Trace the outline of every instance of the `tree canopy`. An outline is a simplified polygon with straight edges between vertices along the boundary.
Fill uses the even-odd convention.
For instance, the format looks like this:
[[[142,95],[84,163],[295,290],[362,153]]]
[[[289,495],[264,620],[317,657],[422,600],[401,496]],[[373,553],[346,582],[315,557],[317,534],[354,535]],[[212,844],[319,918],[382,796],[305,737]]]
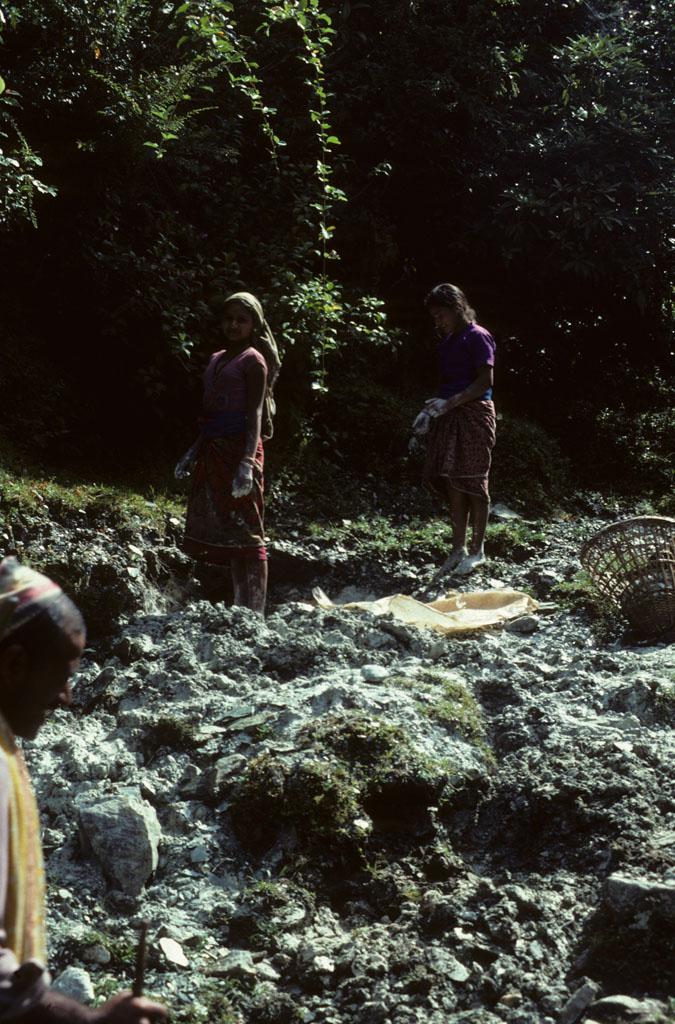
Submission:
[[[164,435],[168,447],[189,434],[197,369],[214,341],[213,299],[242,285],[261,295],[287,355],[280,388],[296,418],[286,418],[285,433],[344,384],[346,367],[402,395],[422,397],[434,359],[420,300],[439,279],[461,284],[500,343],[500,398],[506,408],[544,419],[559,431],[618,430],[609,413],[667,409],[673,399],[666,381],[672,356],[673,142],[672,97],[675,2],[596,0],[373,0],[366,2],[199,0],[170,4],[154,0],[23,0],[3,5],[0,56],[0,221],[5,253],[2,312],[6,346],[2,373],[4,414],[31,431],[31,441],[58,450],[64,438],[84,453],[90,443],[125,458],[139,432]]]

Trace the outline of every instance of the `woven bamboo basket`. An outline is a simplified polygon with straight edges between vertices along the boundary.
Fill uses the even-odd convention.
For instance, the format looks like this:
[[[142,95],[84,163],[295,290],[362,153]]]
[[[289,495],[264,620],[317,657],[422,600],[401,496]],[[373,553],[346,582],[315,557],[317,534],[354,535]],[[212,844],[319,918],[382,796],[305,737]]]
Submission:
[[[612,524],[597,533],[583,545],[580,554],[581,561],[598,591],[619,611],[626,617],[636,633],[645,638],[659,638],[675,632],[675,519],[653,516],[640,516]]]

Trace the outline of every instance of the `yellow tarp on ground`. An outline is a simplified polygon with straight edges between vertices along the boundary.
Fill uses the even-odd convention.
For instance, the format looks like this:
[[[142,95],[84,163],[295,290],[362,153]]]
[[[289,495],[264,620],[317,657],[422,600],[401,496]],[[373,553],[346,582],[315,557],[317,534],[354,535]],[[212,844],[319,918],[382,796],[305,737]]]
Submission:
[[[443,598],[427,604],[408,596],[399,594],[372,601],[357,601],[335,606],[323,592],[317,589],[314,593],[315,598],[320,606],[369,611],[375,615],[390,614],[402,621],[419,627],[432,629],[445,634],[456,634],[498,627],[515,618],[536,611],[539,607],[538,602],[523,592],[505,589],[462,593],[451,591]]]

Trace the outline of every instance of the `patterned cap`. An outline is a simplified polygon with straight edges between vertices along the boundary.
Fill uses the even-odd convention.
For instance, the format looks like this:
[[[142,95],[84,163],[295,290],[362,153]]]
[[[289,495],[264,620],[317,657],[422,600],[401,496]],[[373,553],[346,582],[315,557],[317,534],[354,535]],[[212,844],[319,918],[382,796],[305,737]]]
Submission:
[[[9,557],[0,562],[0,640],[39,614],[44,608],[63,594],[62,589],[49,578],[19,563],[15,557]]]

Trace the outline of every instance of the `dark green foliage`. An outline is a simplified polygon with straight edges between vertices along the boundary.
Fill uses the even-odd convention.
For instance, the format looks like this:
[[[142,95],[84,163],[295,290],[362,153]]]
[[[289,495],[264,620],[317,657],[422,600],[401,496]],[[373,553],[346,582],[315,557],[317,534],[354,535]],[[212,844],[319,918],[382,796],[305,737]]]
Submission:
[[[635,386],[672,373],[671,209],[674,2],[644,3],[463,0],[374,0],[365,4],[192,1],[188,4],[24,0],[3,6],[0,96],[0,222],[5,256],[1,300],[0,397],[7,431],[45,461],[118,466],[142,455],[166,465],[190,440],[199,403],[199,371],[219,341],[214,314],[216,297],[241,285],[260,293],[287,355],[279,387],[279,440],[294,450],[316,436],[319,454],[358,471],[375,461],[386,474],[399,472],[409,418],[434,386],[434,353],[421,301],[431,283],[458,279],[498,340],[497,406],[544,423],[595,479],[604,470],[658,496],[672,486],[665,449],[672,434],[672,395]],[[499,492],[542,506],[561,500],[568,486],[558,450],[504,419],[494,472]]]
[[[15,350],[23,348],[23,335],[42,336],[67,367],[70,386],[68,410],[58,407],[73,430],[69,455],[91,459],[92,447],[117,455],[139,431],[153,435],[161,423],[164,442],[176,448],[189,437],[198,406],[198,376],[207,354],[219,345],[214,313],[218,298],[242,284],[261,294],[276,328],[288,318],[285,334],[307,384],[295,401],[309,402],[311,381],[324,388],[325,358],[351,333],[367,342],[384,338],[384,316],[376,299],[343,298],[340,285],[327,275],[331,210],[342,194],[333,183],[329,153],[336,143],[330,129],[322,66],[330,40],[329,20],[314,0],[298,13],[293,5],[239,5],[236,11],[217,0],[162,9],[152,1],[91,6],[83,1],[32,0],[9,8],[3,48],[8,78],[22,95],[22,128],[39,149],[59,197],[41,208],[38,234],[11,236],[13,281],[6,280],[9,311],[22,323]],[[264,84],[257,75],[258,64],[284,58],[284,75]],[[104,376],[92,392],[92,356],[103,353]],[[24,416],[36,416],[40,401],[23,387]],[[120,417],[120,396],[127,397],[124,421]]]
[[[406,393],[404,381],[396,388],[380,382],[383,375],[381,365],[368,370],[362,358],[361,371],[336,372],[331,389],[321,404],[315,427],[316,436],[327,456],[339,467],[345,466],[358,474],[371,472],[379,466],[384,466],[389,477],[399,478],[406,467],[407,448],[411,425],[422,404],[420,397],[416,400]],[[390,370],[396,371],[399,366],[395,351],[381,347],[378,360],[390,364]]]
[[[534,422],[520,417],[501,415],[498,420],[497,433],[497,445],[494,452],[490,483],[491,492],[494,498],[520,503],[529,510],[548,510],[569,498],[570,478],[570,469],[568,461],[563,455],[558,441]]]
[[[675,385],[657,376],[646,381],[622,402],[611,408],[604,408],[598,413],[597,432],[590,450],[600,462],[602,451],[615,470],[619,469],[624,482],[633,488],[646,484],[652,494],[672,497],[675,492]],[[663,509],[664,514],[668,514],[667,505]]]

